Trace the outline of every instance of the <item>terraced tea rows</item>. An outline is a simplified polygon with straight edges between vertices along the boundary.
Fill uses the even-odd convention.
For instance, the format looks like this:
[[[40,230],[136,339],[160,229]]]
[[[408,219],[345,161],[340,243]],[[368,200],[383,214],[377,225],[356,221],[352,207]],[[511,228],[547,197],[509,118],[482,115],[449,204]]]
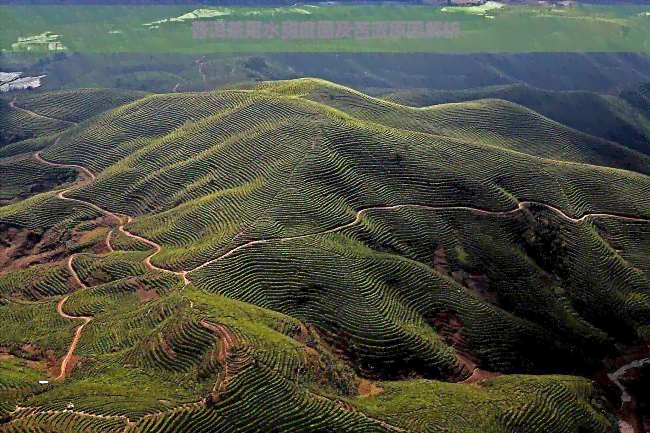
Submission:
[[[644,345],[650,328],[647,270],[642,263],[645,243],[633,235],[650,227],[650,211],[647,155],[566,128],[516,105],[491,100],[418,109],[385,102],[314,79],[261,85],[261,89],[145,96],[83,120],[57,136],[44,148],[0,162],[9,168],[34,155],[37,180],[53,170],[76,170],[78,181],[0,208],[0,222],[24,230],[66,234],[51,267],[25,260],[25,268],[0,270],[2,325],[11,337],[0,343],[13,358],[0,359],[0,371],[13,371],[11,384],[28,383],[37,371],[54,382],[44,393],[21,384],[21,397],[3,409],[0,431],[59,428],[99,431],[396,431],[513,432],[517,431],[612,432],[619,415],[600,400],[600,384],[556,373],[598,377],[604,359],[618,357],[620,344]],[[65,92],[23,102],[31,109],[72,118],[64,108],[74,93]],[[79,107],[94,104],[87,95],[79,99]],[[17,332],[30,320],[27,334]]]
[[[73,89],[58,91],[41,95],[26,95],[21,97],[19,107],[20,107],[43,116],[62,120],[68,122],[79,123],[103,112],[148,96],[148,93],[113,89]]]

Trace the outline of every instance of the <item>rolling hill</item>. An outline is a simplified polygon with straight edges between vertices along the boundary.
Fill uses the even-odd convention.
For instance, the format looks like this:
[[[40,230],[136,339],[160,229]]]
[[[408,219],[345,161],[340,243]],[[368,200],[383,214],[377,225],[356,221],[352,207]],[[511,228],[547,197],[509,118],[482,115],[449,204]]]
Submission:
[[[567,123],[542,99],[508,97],[528,88],[499,87],[477,94],[402,92],[374,96],[321,79],[304,78],[258,83],[205,92],[148,93],[126,90],[74,89],[0,99],[3,134],[14,136],[0,150],[0,431],[182,432],[617,432],[620,422],[641,429],[646,415],[629,408],[635,397],[612,373],[633,360],[647,357],[650,340],[650,150],[643,138],[619,139],[576,120]],[[567,94],[565,104],[598,102],[603,117],[637,132],[646,130],[643,86],[609,97],[598,94]]]

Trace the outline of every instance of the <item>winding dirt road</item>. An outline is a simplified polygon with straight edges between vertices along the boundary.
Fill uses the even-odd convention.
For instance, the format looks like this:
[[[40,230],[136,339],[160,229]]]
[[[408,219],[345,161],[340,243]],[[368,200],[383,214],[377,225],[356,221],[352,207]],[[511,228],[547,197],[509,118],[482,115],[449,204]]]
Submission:
[[[56,167],[65,168],[73,168],[81,172],[82,175],[86,177],[86,179],[82,179],[83,182],[87,180],[91,181],[96,179],[96,177],[91,171],[84,167],[79,165],[71,164],[62,164],[51,162],[45,160],[40,156],[40,152],[36,152],[33,157],[38,161],[44,164]],[[54,145],[58,143],[60,136],[55,140]]]
[[[619,215],[603,213],[588,213],[579,218],[570,217],[561,210],[550,205],[542,203],[530,201],[521,201],[516,208],[505,211],[491,211],[483,209],[461,206],[445,206],[435,207],[413,204],[402,204],[390,206],[381,206],[371,207],[356,211],[356,215],[355,220],[344,225],[335,227],[324,231],[309,234],[278,238],[270,238],[252,241],[248,242],[230,250],[225,253],[186,272],[191,273],[200,269],[208,265],[223,259],[242,249],[255,245],[264,244],[277,241],[282,242],[308,238],[314,236],[327,234],[342,230],[353,226],[359,223],[362,219],[363,215],[371,211],[385,211],[398,210],[406,208],[421,209],[436,211],[447,210],[462,210],[471,212],[477,214],[491,216],[506,216],[514,214],[523,210],[527,207],[532,205],[545,207],[555,213],[561,218],[567,222],[579,224],[590,218],[609,217],[634,222],[645,222],[650,223],[650,218],[641,218]]]
[[[106,245],[109,252],[114,252],[114,250],[110,242],[110,239],[112,235],[112,228],[107,234],[105,241],[105,245]]]
[[[158,267],[151,263],[151,258],[160,252],[162,248],[158,243],[140,236],[131,233],[124,228],[124,225],[130,223],[133,219],[129,216],[121,217],[114,213],[87,201],[71,198],[64,195],[72,189],[72,186],[59,192],[56,196],[63,200],[69,201],[89,206],[98,212],[115,220],[118,224],[117,229],[126,236],[145,243],[153,247],[154,251],[144,259],[143,263],[151,270],[174,274],[180,277],[185,285],[189,285],[189,281],[186,277],[186,271],[174,271]],[[40,152],[36,152],[34,156],[37,161],[52,166],[68,168],[74,168],[80,171],[88,178],[83,181],[91,181],[96,179],[96,176],[86,168],[75,164],[63,164],[55,163],[45,160],[40,156]],[[110,250],[114,250],[110,245],[111,230],[109,231],[106,242]]]
[[[154,248],[154,252],[146,257],[142,262],[151,270],[173,274],[174,274],[180,277],[185,285],[187,285],[191,282],[186,278],[186,271],[174,271],[162,268],[156,266],[151,263],[151,258],[160,252],[162,248],[161,245],[151,240],[145,238],[138,235],[133,234],[125,230],[123,224],[118,227],[119,231],[127,236],[140,241],[149,245]],[[127,217],[127,223],[131,222],[131,217]]]
[[[15,415],[21,412],[27,412],[26,414],[20,417],[16,417],[12,422],[32,416],[42,415],[43,414],[54,415],[72,412],[69,410],[41,410],[38,408],[22,406],[17,406],[15,410],[10,414]],[[82,411],[75,411],[72,413],[76,416],[87,418],[108,420],[113,419],[123,420],[126,424],[127,428],[136,424],[127,417],[123,415],[103,415],[90,413]]]
[[[644,358],[639,360],[635,360],[621,367],[613,373],[608,373],[607,377],[622,391],[620,411],[626,419],[622,419],[619,425],[620,433],[642,433],[642,428],[638,424],[638,417],[635,413],[637,402],[633,395],[630,394],[620,380],[628,370],[634,369],[650,363],[650,358]]]
[[[208,80],[206,74],[204,74],[202,70],[203,64],[203,59],[206,57],[204,56],[201,57],[194,62],[199,64],[199,73],[201,76],[204,84],[208,84]]]
[[[50,117],[39,114],[27,109],[19,107],[15,105],[17,98],[15,97],[13,101],[9,102],[10,108],[23,112],[32,116],[33,117],[54,121],[58,122],[65,123],[72,125],[77,125],[78,123]]]
[[[86,205],[118,222],[118,230],[125,235],[132,238],[143,242],[153,247],[154,251],[146,257],[143,261],[148,268],[152,270],[175,274],[181,278],[185,286],[191,282],[186,278],[186,271],[181,271],[177,272],[158,267],[152,264],[150,259],[161,251],[161,246],[153,241],[131,233],[124,229],[124,224],[131,222],[131,216],[126,216],[126,222],[119,216],[92,203],[82,200],[66,197],[65,193],[69,192],[72,186],[57,193],[58,199]],[[66,375],[68,365],[73,355],[84,327],[92,320],[92,317],[86,316],[70,316],[63,311],[63,306],[68,299],[70,295],[61,299],[57,306],[57,310],[58,314],[67,319],[85,321],[76,330],[67,352],[62,362],[60,375],[56,379],[63,379]],[[73,168],[79,171],[82,175],[81,183],[94,181],[96,177],[94,173],[82,166],[73,164],[61,164],[48,161],[41,157],[40,152],[36,152],[33,157],[41,163],[52,166],[66,168]],[[82,290],[88,287],[81,281],[73,267],[72,262],[74,258],[74,254],[68,258],[67,267],[75,282]],[[112,230],[109,229],[105,242],[109,250],[113,251],[110,241]],[[55,142],[56,145],[60,137]]]
[[[571,217],[556,207],[542,203],[530,201],[520,201],[515,209],[504,211],[495,211],[463,206],[441,206],[437,207],[413,204],[401,204],[390,206],[376,206],[358,210],[354,220],[346,224],[315,233],[287,237],[263,239],[248,242],[227,251],[215,258],[207,261],[191,270],[173,271],[155,266],[151,263],[151,259],[162,250],[161,245],[149,239],[131,233],[124,229],[124,225],[130,223],[132,219],[129,215],[124,220],[116,214],[87,201],[70,198],[64,195],[73,187],[69,187],[58,193],[57,197],[64,200],[86,205],[118,222],[118,231],[131,238],[147,244],[155,250],[145,258],[143,262],[149,269],[174,274],[180,277],[186,287],[190,283],[186,275],[218,261],[224,259],[245,248],[255,245],[276,242],[286,242],[336,232],[355,225],[361,221],[364,215],[372,211],[390,211],[408,208],[438,211],[445,210],[461,210],[480,215],[493,216],[509,216],[521,211],[530,206],[538,206],[546,208],[559,216],[562,220],[575,224],[579,224],[591,218],[615,218],[625,221],[650,223],[650,218],[644,218],[605,213],[588,213],[578,218]],[[62,317],[85,321],[76,330],[68,351],[62,363],[59,379],[65,377],[67,367],[85,325],[91,321],[91,317],[77,317],[66,315],[62,308],[68,297],[64,297],[57,306],[57,311]],[[81,182],[91,182],[97,177],[85,167],[72,164],[61,164],[50,162],[42,158],[39,152],[35,153],[34,158],[41,162],[52,166],[72,168],[79,170],[84,178]],[[471,372],[471,376],[463,382],[470,383],[481,378],[493,375],[494,373],[483,371],[475,365],[467,365]],[[623,389],[624,397],[630,398],[617,378],[626,370],[622,369],[609,376],[611,380]],[[68,262],[69,269],[78,285],[85,287],[72,268],[72,255]],[[408,261],[434,272],[429,266],[403,257]],[[107,233],[106,243],[111,251],[110,241],[112,230]],[[394,426],[384,425],[385,427],[400,431],[404,431]],[[626,368],[633,368],[631,362]],[[623,423],[620,428],[628,428]]]
[[[63,298],[57,305],[57,310],[58,314],[67,319],[76,320],[83,320],[84,322],[76,328],[74,336],[70,344],[67,352],[62,362],[60,374],[56,379],[63,379],[66,375],[67,371],[67,367],[73,355],[83,329],[92,319],[92,317],[86,316],[70,316],[63,311],[63,306],[68,299],[70,295]],[[80,289],[86,289],[87,287],[80,279],[77,274],[72,265],[74,255],[71,255],[68,259],[66,265],[76,284],[82,288]]]

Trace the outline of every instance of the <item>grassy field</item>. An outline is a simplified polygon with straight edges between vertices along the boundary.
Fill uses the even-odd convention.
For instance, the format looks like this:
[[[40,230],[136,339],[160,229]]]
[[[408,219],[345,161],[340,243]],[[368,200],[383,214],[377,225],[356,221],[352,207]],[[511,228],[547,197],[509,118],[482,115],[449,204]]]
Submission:
[[[568,126],[515,102],[516,89],[504,87],[478,94],[398,92],[377,97],[318,78],[253,83],[225,90],[159,94],[109,89],[78,89],[17,96],[14,109],[5,98],[3,128],[34,136],[0,147],[1,197],[11,201],[0,209],[0,431],[195,432],[319,431],[334,432],[614,432],[618,426],[617,395],[599,379],[626,347],[645,347],[649,340],[650,153],[641,141],[612,141],[601,131],[584,132],[585,124]],[[582,94],[553,95],[527,88],[539,111],[558,115],[548,104],[598,104],[603,116],[642,134],[648,126],[644,86],[622,89],[618,95]]]

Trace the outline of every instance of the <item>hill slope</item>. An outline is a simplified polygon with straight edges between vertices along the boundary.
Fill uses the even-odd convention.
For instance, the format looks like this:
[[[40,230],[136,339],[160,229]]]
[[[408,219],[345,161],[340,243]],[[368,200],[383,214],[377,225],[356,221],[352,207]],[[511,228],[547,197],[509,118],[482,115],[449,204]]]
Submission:
[[[29,96],[4,107],[11,128],[35,131],[34,137],[0,147],[4,207],[0,207],[0,359],[1,431],[74,429],[90,431],[207,431],[613,432],[620,416],[618,389],[605,375],[646,350],[650,339],[649,251],[650,229],[650,157],[642,149],[586,134],[515,103],[493,98],[416,108],[376,98],[322,80],[304,79],[260,84],[250,89],[152,95],[108,92],[106,98],[89,97],[87,89]]]

